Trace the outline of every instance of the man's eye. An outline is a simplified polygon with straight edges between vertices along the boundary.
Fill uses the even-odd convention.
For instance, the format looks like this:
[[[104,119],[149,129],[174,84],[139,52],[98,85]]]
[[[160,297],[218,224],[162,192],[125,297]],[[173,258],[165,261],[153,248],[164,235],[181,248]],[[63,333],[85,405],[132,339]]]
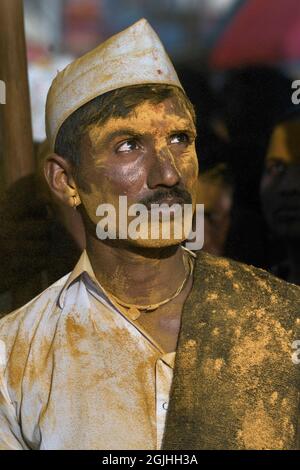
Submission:
[[[129,140],[128,140],[119,145],[116,150],[118,152],[130,152],[138,149],[139,147],[137,141],[133,139]]]
[[[170,143],[173,144],[180,144],[185,143],[183,144],[189,143],[190,140],[188,135],[185,133],[179,133],[171,136]]]
[[[281,174],[286,170],[286,166],[283,162],[279,161],[273,161],[268,164],[266,170],[269,175],[271,175],[275,176]]]

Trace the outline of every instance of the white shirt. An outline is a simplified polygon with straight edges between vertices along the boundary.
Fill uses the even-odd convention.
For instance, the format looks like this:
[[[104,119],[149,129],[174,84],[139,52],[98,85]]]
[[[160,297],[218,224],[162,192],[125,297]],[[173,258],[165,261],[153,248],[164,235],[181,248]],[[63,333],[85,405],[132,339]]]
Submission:
[[[108,299],[96,279],[86,252],[84,252],[72,273],[62,278],[25,306],[0,320],[0,449],[160,449],[162,440],[176,352],[165,354],[153,339],[124,312],[117,309]]]

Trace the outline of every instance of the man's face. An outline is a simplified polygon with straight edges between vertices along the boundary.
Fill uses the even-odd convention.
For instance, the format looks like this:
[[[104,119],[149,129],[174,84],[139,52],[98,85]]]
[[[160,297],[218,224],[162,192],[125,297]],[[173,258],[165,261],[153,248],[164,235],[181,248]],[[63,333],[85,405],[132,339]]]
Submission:
[[[197,202],[204,204],[204,215],[205,219],[204,230],[204,244],[203,249],[218,256],[222,256],[230,225],[231,219],[232,197],[232,187],[225,183],[221,176],[218,178],[210,176],[208,171],[207,174],[200,174],[198,180],[198,185]]]
[[[83,140],[78,191],[86,213],[95,227],[100,218],[96,216],[97,207],[101,204],[110,204],[115,207],[118,221],[119,211],[119,196],[127,196],[128,206],[138,203],[145,204],[149,209],[151,203],[171,205],[178,202],[180,205],[192,203],[195,208],[196,199],[198,167],[194,141],[196,136],[196,132],[192,117],[188,109],[181,106],[177,98],[173,96],[158,104],[151,104],[148,100],[139,105],[125,118],[110,118],[105,124],[100,126],[96,125],[92,126]],[[166,246],[179,243],[181,241],[167,240],[148,240],[131,240],[131,243],[143,246]]]
[[[276,127],[272,135],[266,159],[266,167],[261,184],[261,197],[265,216],[272,231],[278,236],[287,239],[300,239],[300,121],[292,121],[280,125]]]

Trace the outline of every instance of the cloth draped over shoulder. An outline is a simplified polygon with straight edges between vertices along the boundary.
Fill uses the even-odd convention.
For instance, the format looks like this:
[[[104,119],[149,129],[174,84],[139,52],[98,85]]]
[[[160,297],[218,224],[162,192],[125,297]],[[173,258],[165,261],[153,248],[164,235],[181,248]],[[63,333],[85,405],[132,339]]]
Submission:
[[[282,281],[259,269],[200,252],[195,265],[193,288],[184,306],[181,329],[176,357],[174,375],[162,448],[167,450],[232,449],[299,449],[299,388],[300,366],[293,361],[293,342],[300,339],[300,288]]]

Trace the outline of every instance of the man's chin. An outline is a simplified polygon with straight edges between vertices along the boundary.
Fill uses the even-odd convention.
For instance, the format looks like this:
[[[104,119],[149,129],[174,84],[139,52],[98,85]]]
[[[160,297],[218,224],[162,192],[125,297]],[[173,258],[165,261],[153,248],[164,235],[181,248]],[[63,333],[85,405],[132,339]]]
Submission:
[[[185,240],[183,239],[145,239],[139,238],[141,239],[134,239],[136,240],[129,239],[128,242],[131,246],[133,246],[152,249],[163,248],[179,245]]]
[[[276,235],[277,238],[282,239],[287,241],[289,240],[293,240],[297,239],[300,240],[300,221],[298,220],[290,220],[288,224],[286,223],[279,223],[277,220],[277,225],[273,224],[271,227],[272,232]]]

